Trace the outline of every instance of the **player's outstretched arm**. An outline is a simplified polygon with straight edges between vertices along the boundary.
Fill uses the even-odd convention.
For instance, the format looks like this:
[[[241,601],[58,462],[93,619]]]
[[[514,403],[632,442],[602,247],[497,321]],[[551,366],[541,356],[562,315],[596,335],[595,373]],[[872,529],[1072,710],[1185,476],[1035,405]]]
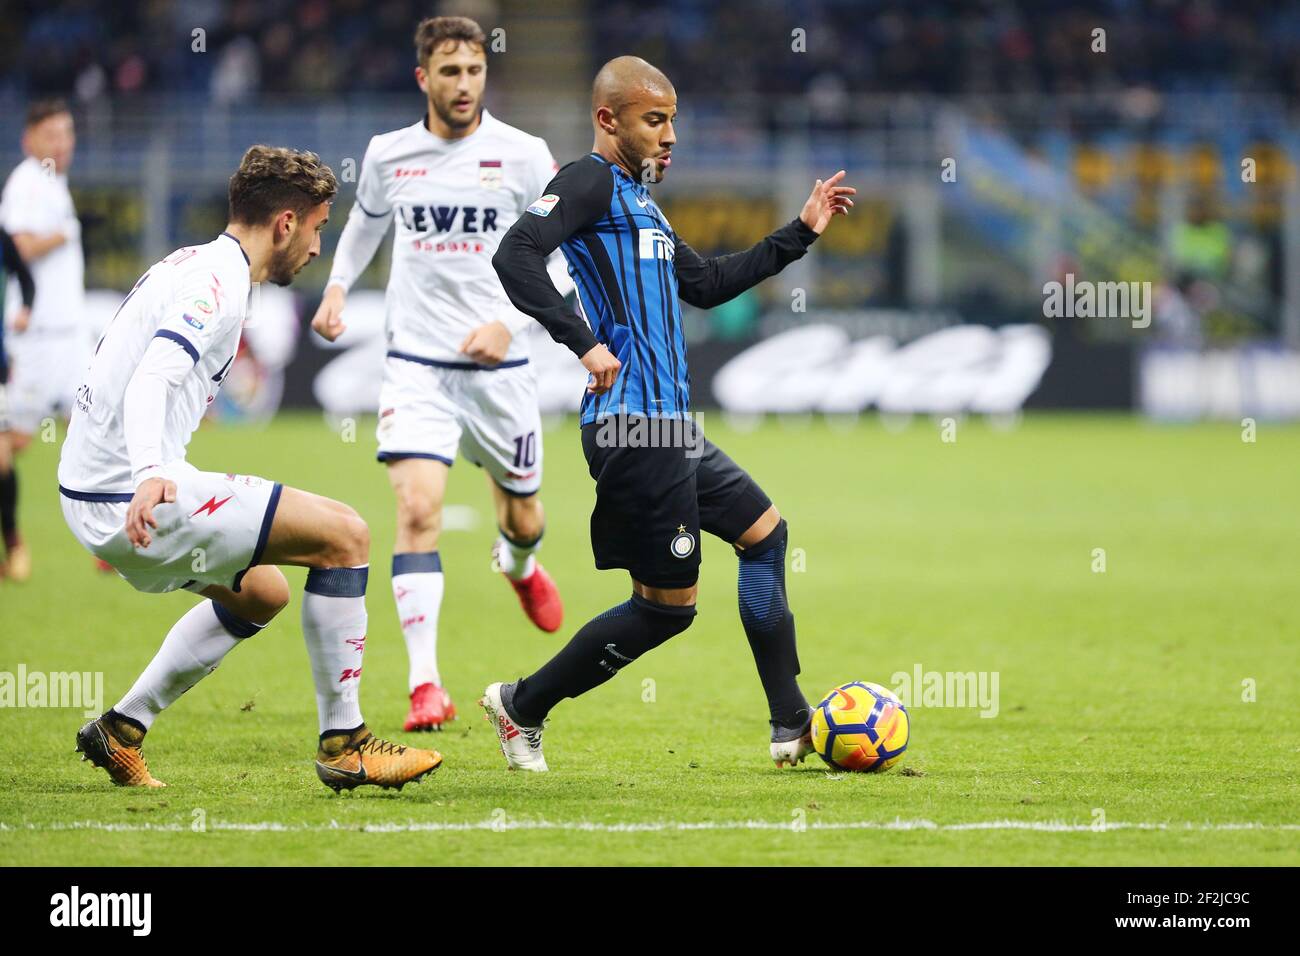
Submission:
[[[711,308],[723,303],[782,270],[785,266],[803,256],[808,248],[835,215],[845,215],[852,206],[856,188],[841,185],[846,172],[842,170],[826,180],[817,180],[798,218],[774,232],[743,252],[712,258],[704,258],[681,239],[677,239],[674,260],[681,299],[701,308]]]

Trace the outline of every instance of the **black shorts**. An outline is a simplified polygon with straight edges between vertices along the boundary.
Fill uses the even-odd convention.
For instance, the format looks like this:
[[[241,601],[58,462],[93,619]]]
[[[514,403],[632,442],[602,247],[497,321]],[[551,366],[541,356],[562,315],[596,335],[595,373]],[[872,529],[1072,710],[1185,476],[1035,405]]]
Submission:
[[[682,588],[696,584],[700,562],[699,535],[704,530],[733,545],[771,505],[770,499],[748,474],[700,432],[687,432],[681,440],[648,447],[643,440],[634,438],[637,418],[629,415],[619,426],[614,418],[582,426],[583,449],[596,485],[596,503],[591,518],[591,539],[597,569],[626,568],[635,580],[655,588]],[[667,432],[666,420],[640,418],[643,425],[659,422],[661,436]],[[683,423],[675,423],[680,436]]]

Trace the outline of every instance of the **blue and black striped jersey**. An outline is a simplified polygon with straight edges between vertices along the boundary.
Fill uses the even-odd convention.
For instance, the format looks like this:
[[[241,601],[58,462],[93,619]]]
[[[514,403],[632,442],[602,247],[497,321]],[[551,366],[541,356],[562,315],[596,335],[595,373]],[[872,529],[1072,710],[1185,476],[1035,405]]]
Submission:
[[[642,182],[594,152],[564,167],[504,237],[492,262],[514,306],[538,320],[556,340],[581,357],[598,343],[604,343],[623,365],[613,387],[604,395],[585,394],[581,409],[582,425],[615,414],[680,417],[690,409],[690,383],[679,299],[706,309],[725,302],[802,256],[817,235],[797,218],[744,252],[711,259],[702,258],[678,237]],[[560,247],[576,285],[582,317],[569,310],[546,274],[545,257]]]

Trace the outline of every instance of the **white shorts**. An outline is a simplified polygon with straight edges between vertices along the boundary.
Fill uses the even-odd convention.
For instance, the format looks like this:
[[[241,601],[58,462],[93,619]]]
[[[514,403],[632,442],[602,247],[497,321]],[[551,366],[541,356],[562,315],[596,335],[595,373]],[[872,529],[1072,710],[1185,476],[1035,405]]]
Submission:
[[[528,363],[494,368],[460,367],[451,363],[434,363],[429,359],[404,358],[390,350],[385,360],[380,396],[377,433],[379,461],[424,458],[452,464],[458,449],[468,461],[486,469],[496,484],[509,494],[526,497],[539,491],[542,475],[542,440],[534,371]]]
[[[0,434],[10,430],[11,425],[8,413],[7,388],[6,384],[0,380]]]
[[[9,419],[13,430],[31,435],[40,431],[42,421],[47,418],[68,418],[76,390],[83,380],[92,355],[91,344],[81,329],[46,333],[31,329],[21,335],[6,333],[5,342],[10,364],[8,389]]]
[[[244,572],[261,560],[281,492],[281,485],[258,477],[202,472],[182,460],[165,466],[165,474],[177,484],[177,501],[158,505],[152,510],[159,527],[149,529],[152,540],[147,549],[136,549],[127,538],[124,525],[131,494],[101,494],[60,487],[63,514],[70,529],[85,549],[114,567],[135,589],[149,593],[161,593],[183,588],[198,592],[211,583],[238,591]]]

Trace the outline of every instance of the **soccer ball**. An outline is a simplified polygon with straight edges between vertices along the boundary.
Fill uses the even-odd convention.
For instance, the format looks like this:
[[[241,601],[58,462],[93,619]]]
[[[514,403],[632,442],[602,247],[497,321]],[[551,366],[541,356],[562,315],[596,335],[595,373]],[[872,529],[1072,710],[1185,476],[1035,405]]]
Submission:
[[[886,771],[900,760],[909,740],[910,719],[905,707],[893,692],[875,683],[856,681],[834,688],[813,711],[811,732],[814,749],[833,768],[857,772]]]

